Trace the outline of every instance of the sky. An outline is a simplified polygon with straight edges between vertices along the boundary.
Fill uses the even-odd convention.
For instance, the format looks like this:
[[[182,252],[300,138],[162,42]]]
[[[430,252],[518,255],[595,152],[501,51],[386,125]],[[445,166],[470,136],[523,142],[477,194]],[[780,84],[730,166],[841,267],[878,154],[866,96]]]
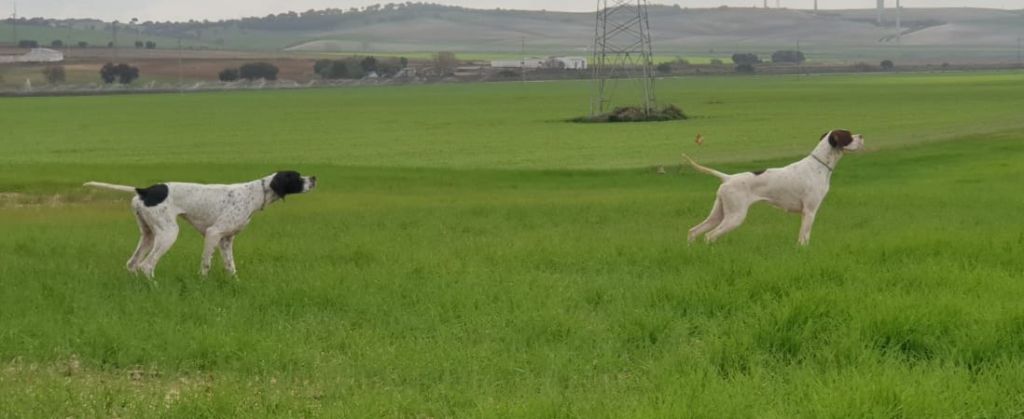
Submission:
[[[28,17],[71,18],[97,18],[106,20],[138,18],[142,20],[169,20],[208,19],[212,20],[264,15],[289,11],[302,11],[311,9],[359,7],[372,4],[395,2],[405,2],[396,0],[48,0],[0,0],[0,15],[10,15],[13,1],[18,1],[18,15]],[[448,4],[475,8],[538,9],[572,11],[592,11],[596,5],[596,0],[434,0],[429,2]],[[1024,0],[901,0],[902,7],[979,7],[1013,9],[1024,9]],[[763,0],[655,0],[650,3],[671,4],[694,8],[722,6],[747,7],[762,4]],[[875,0],[818,0],[820,8],[871,8],[875,6]],[[812,8],[814,0],[779,0],[784,8]],[[887,0],[887,5],[894,4],[896,0]],[[776,0],[769,0],[769,5],[774,6]]]

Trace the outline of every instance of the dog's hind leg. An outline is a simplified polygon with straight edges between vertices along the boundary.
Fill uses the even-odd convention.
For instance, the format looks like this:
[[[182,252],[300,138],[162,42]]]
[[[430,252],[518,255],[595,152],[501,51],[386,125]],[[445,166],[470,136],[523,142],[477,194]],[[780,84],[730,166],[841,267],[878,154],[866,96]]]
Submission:
[[[150,224],[154,231],[154,243],[151,251],[146,257],[141,265],[142,271],[148,278],[153,279],[155,268],[164,254],[168,251],[175,242],[179,232],[179,227],[173,217],[168,220],[163,220],[158,224]]]
[[[136,250],[126,264],[127,270],[132,273],[136,273],[142,260],[152,249],[154,242],[154,233],[138,212],[135,213],[140,232],[140,238]]]
[[[741,202],[737,200],[730,200],[722,198],[723,211],[724,215],[723,219],[720,224],[705,235],[706,241],[710,243],[715,242],[718,238],[740,226],[746,218],[750,203],[746,202]]]
[[[712,209],[708,217],[701,223],[690,229],[688,235],[688,242],[692,243],[702,234],[712,230],[722,222],[724,215],[720,198],[717,195]]]

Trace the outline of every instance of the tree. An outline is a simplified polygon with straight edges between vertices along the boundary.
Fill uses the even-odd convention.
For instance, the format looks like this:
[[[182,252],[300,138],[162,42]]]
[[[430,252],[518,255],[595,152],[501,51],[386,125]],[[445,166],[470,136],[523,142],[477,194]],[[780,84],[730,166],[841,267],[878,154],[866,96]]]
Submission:
[[[87,48],[89,44],[85,41],[79,41],[77,44],[79,48]]]
[[[710,60],[710,64],[713,66],[720,66],[724,65],[723,61],[720,59],[715,58]]]
[[[881,68],[886,71],[890,71],[894,69],[894,65],[893,61],[886,59],[881,62],[880,65]]]
[[[140,49],[144,47],[144,43],[141,41],[138,40],[134,42],[135,47]]]
[[[407,58],[403,56],[399,58],[400,67],[403,68],[403,69],[408,67],[409,62],[408,58]]]
[[[329,67],[333,65],[333,61],[326,59],[319,59],[314,64],[314,72],[315,74],[323,76],[323,74]]]
[[[119,64],[115,67],[117,72],[118,78],[118,82],[122,84],[128,84],[139,78],[139,68],[125,64]]]
[[[39,43],[37,41],[33,40],[20,40],[18,43],[18,47],[21,48],[37,48],[39,47]]]
[[[746,64],[750,65],[757,64],[762,62],[760,58],[756,54],[750,53],[737,53],[732,55],[732,61],[737,65],[741,65]]]
[[[672,65],[669,63],[662,63],[656,66],[657,73],[658,72],[664,74],[670,74],[672,71]]]
[[[63,41],[59,40],[53,40],[51,43],[51,47],[54,48],[62,48],[64,45]]]
[[[279,72],[279,68],[272,64],[264,62],[257,62],[255,63],[248,63],[241,66],[239,72],[240,77],[249,80],[263,79],[270,80],[276,80]]]
[[[145,48],[148,49],[155,49],[156,47],[156,43],[153,41],[146,41],[145,44]]]
[[[57,84],[65,82],[66,78],[65,67],[58,65],[53,66],[47,66],[41,71],[49,84]]]
[[[772,58],[772,63],[793,63],[798,64],[802,63],[806,60],[804,55],[801,51],[787,50],[780,50],[773,53]]]
[[[363,59],[360,63],[360,67],[361,67],[364,73],[368,73],[377,71],[377,60],[372,56],[368,56]]]
[[[116,81],[122,84],[128,84],[139,78],[140,73],[138,68],[124,63],[115,65],[112,63],[107,63],[101,68],[100,72],[101,78],[105,83],[110,84]]]
[[[446,52],[440,52],[435,55],[435,66],[439,73],[443,76],[454,74],[455,71],[459,64],[459,62],[454,53],[445,51]]]
[[[100,71],[101,79],[107,84],[111,84],[117,79],[117,75],[115,71],[115,67],[113,63],[108,62],[102,67]]]
[[[229,82],[237,81],[240,77],[239,68],[226,68],[219,73],[218,77],[220,81]]]
[[[351,65],[347,60],[318,60],[314,65],[314,72],[324,79],[338,79],[353,78],[353,76],[362,77],[362,72],[354,70],[350,72],[350,68],[361,70],[360,66]]]

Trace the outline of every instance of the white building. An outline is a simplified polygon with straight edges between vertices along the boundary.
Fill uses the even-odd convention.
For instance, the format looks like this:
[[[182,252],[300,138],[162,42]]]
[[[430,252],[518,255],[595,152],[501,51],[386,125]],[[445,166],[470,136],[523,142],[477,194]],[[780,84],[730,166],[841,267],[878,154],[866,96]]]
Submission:
[[[529,57],[531,58],[508,60],[497,60],[491,61],[491,68],[517,68],[538,69],[543,67],[546,60],[542,58],[534,57]]]
[[[531,57],[523,59],[499,60],[491,61],[491,68],[512,68],[516,69],[523,68],[529,69],[552,68],[562,68],[568,70],[585,70],[587,67],[587,59],[583,57],[551,57],[547,58]],[[552,65],[552,63],[557,63],[561,65]]]
[[[19,56],[0,56],[0,63],[45,63],[62,62],[64,59],[64,54],[59,51],[46,48],[35,48],[26,54]]]
[[[554,57],[554,59],[564,64],[564,69],[577,70],[583,70],[587,69],[587,59],[584,57]]]

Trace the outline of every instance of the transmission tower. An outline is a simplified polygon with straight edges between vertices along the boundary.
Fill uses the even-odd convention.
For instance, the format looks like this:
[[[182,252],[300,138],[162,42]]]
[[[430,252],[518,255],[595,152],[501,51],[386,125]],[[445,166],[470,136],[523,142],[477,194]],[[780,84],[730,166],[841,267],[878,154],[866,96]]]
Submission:
[[[14,41],[14,46],[18,46],[19,42],[17,28],[18,23],[17,8],[17,2],[12,0],[12,25]]]
[[[591,106],[591,115],[603,114],[612,105],[618,81],[639,83],[640,96],[639,107],[648,115],[655,107],[654,79],[650,27],[646,0],[597,0],[597,7],[592,68],[594,88]]]

